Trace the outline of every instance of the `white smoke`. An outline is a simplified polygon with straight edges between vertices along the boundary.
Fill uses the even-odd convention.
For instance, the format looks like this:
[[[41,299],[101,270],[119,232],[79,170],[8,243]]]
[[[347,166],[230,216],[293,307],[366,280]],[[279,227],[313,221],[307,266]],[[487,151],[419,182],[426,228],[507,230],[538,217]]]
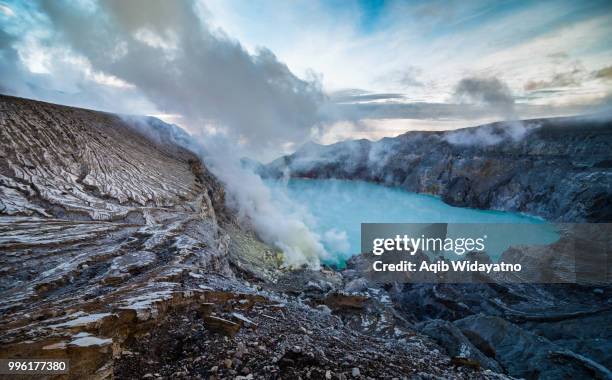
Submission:
[[[305,266],[314,269],[320,268],[321,260],[329,260],[330,257],[323,244],[341,244],[337,236],[325,234],[322,238],[310,228],[317,223],[306,209],[291,201],[284,190],[284,186],[269,187],[262,180],[260,176],[254,173],[252,168],[245,167],[239,158],[242,153],[236,143],[221,135],[213,136],[203,134],[191,135],[175,125],[167,124],[156,118],[125,115],[121,115],[124,120],[158,144],[170,143],[182,146],[198,155],[208,168],[224,186],[226,194],[226,205],[237,213],[238,221],[245,227],[253,229],[262,240],[283,252],[284,265],[295,268]]]
[[[319,268],[321,260],[329,259],[328,254],[321,241],[321,237],[310,229],[307,222],[311,216],[304,210],[291,202],[281,188],[275,188],[273,192],[262,180],[260,176],[243,167],[237,155],[228,153],[236,150],[236,145],[221,137],[213,138],[197,139],[204,147],[199,151],[206,165],[224,185],[226,190],[226,201],[229,207],[237,211],[239,220],[252,226],[261,239],[283,251],[284,257],[284,264],[290,267],[300,267],[305,265],[314,269]]]
[[[470,146],[478,145],[481,146],[487,146],[496,145],[506,141],[516,142],[522,140],[526,135],[530,129],[537,128],[539,125],[527,125],[521,121],[509,121],[486,125],[473,128],[467,128],[455,131],[447,132],[442,138],[453,145]]]
[[[286,265],[319,267],[320,259],[327,255],[319,236],[310,231],[299,212],[280,194],[272,194],[259,177],[241,166],[237,149],[241,147],[256,157],[275,152],[286,143],[302,143],[321,122],[319,109],[325,98],[316,79],[305,80],[297,77],[267,49],[262,48],[253,54],[245,50],[240,43],[208,25],[202,4],[192,0],[173,2],[162,0],[114,0],[94,1],[85,4],[58,0],[53,2],[41,1],[35,3],[53,28],[47,43],[66,46],[69,51],[84,58],[93,70],[111,75],[138,89],[163,113],[182,115],[181,123],[197,137],[195,143],[186,137],[173,134],[179,142],[196,152],[225,186],[228,205],[237,211],[241,220],[250,224],[264,241],[283,250]]]
[[[164,114],[181,115],[181,125],[192,132],[201,132],[204,125],[214,125],[213,129],[242,144],[252,156],[268,160],[270,153],[279,153],[279,148],[289,143],[303,143],[322,122],[321,108],[325,97],[315,76],[304,79],[298,77],[268,49],[260,48],[254,53],[248,52],[242,45],[219,30],[210,27],[203,4],[193,0],[175,2],[162,0],[115,0],[93,1],[87,4],[58,0],[36,2],[38,8],[50,22],[52,32],[42,43],[64,47],[87,62],[92,70],[110,75],[136,88]]]
[[[514,96],[506,83],[495,77],[468,77],[459,81],[455,88],[454,97],[460,101],[486,108],[502,117],[505,121],[475,128],[468,128],[446,133],[443,138],[448,142],[455,145],[478,145],[483,146],[496,145],[506,141],[519,142],[526,134],[528,130],[527,126],[517,118]]]
[[[332,251],[340,253],[345,255],[349,253],[350,249],[350,245],[348,241],[348,234],[344,231],[333,228],[326,231],[323,236],[323,240],[325,243]]]

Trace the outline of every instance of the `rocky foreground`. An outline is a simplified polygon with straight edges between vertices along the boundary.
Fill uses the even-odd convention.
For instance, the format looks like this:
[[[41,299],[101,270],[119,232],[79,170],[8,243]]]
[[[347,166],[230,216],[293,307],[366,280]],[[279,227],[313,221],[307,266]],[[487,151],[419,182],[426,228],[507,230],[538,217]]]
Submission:
[[[358,286],[350,272],[314,271],[280,271],[279,253],[258,240],[255,235],[237,224],[231,211],[225,207],[223,188],[194,154],[174,143],[175,128],[152,118],[131,118],[10,97],[0,96],[0,358],[70,358],[70,373],[58,378],[240,378],[244,379],[309,378],[315,379],[378,378],[506,378],[501,367],[477,362],[463,349],[449,352],[424,334],[397,309],[386,288]]]
[[[498,123],[455,131],[437,132],[409,132],[394,138],[384,138],[378,141],[360,140],[346,141],[326,146],[309,143],[295,153],[278,159],[267,165],[256,168],[262,175],[270,177],[337,178],[369,181],[417,192],[440,196],[447,203],[456,206],[522,212],[561,222],[612,222],[612,116],[557,118]]]

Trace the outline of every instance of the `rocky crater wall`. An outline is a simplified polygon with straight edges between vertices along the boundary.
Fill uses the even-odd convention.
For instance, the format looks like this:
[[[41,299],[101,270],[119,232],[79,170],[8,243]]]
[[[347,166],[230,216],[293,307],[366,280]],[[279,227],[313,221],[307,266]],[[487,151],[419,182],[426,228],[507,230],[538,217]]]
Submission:
[[[530,120],[511,123],[497,123],[462,130],[441,132],[409,132],[394,138],[384,138],[378,141],[358,140],[341,142],[327,146],[308,144],[294,154],[280,158],[267,165],[257,167],[263,176],[274,177],[288,176],[311,178],[335,178],[371,181],[412,191],[440,196],[445,202],[456,206],[522,212],[555,221],[572,222],[612,222],[612,121],[603,118],[585,117]]]

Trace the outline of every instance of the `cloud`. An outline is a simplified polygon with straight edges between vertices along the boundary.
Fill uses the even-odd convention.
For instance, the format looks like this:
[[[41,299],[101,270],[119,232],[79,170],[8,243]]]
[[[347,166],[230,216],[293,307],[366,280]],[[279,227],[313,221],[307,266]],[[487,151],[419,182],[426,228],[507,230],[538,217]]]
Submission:
[[[351,90],[338,91],[330,94],[330,100],[337,103],[355,103],[373,101],[377,101],[394,100],[403,99],[406,95],[399,93],[372,93],[364,90],[350,89]]]
[[[394,87],[403,89],[407,89],[417,87],[423,87],[425,84],[419,78],[423,72],[420,68],[411,65],[404,69],[391,70],[391,72],[385,75],[378,77],[378,81],[385,83],[388,83]]]
[[[321,120],[320,107],[325,99],[318,82],[314,78],[303,80],[294,75],[270,50],[263,48],[250,55],[239,43],[217,30],[211,30],[198,12],[197,4],[191,1],[171,2],[160,0],[136,0],[128,1],[110,0],[97,2],[93,9],[62,1],[42,1],[38,4],[53,25],[55,44],[59,40],[67,45],[76,53],[86,58],[95,70],[135,86],[164,113],[181,114],[190,130],[201,130],[207,125],[213,125],[215,130],[242,142],[248,150],[260,153],[287,142],[305,140]]]
[[[33,46],[26,44],[16,34],[7,32],[7,28],[0,28],[0,92],[4,94],[25,97],[74,106],[116,112],[133,113],[135,109],[145,113],[153,108],[134,87],[127,84],[117,78],[94,70],[82,60],[76,59],[64,49],[33,44]]]
[[[505,116],[511,116],[514,112],[514,98],[508,85],[503,82],[499,79],[494,77],[468,77],[460,80],[455,87],[454,92],[454,97],[461,102],[482,106],[486,106],[498,111]]]
[[[15,14],[13,10],[8,5],[1,3],[0,4],[0,13],[1,13],[8,17],[12,17],[16,15]]]
[[[19,78],[21,77],[17,63],[19,59],[17,51],[14,49],[13,45],[17,39],[2,29],[0,29],[0,92],[7,93],[12,88],[19,86],[20,84]]]
[[[608,66],[601,69],[594,71],[592,74],[594,78],[602,79],[607,80],[612,80],[612,66]]]
[[[593,78],[591,72],[608,65],[610,49],[600,44],[610,33],[609,17],[597,7],[580,4],[525,4],[511,10],[479,3],[449,5],[442,2],[426,6],[409,3],[385,5],[377,26],[365,32],[360,28],[361,8],[356,2],[347,7],[331,7],[328,2],[300,1],[285,3],[232,2],[212,0],[194,0],[173,4],[162,0],[145,1],[47,1],[10,3],[12,17],[0,13],[1,29],[12,22],[21,26],[9,31],[18,39],[12,43],[17,58],[7,58],[12,52],[3,53],[5,63],[14,59],[0,74],[0,84],[18,95],[106,111],[169,115],[192,132],[200,130],[226,135],[244,146],[251,157],[266,160],[332,128],[340,122],[351,123],[357,132],[379,137],[381,129],[367,131],[359,119],[396,120],[439,121],[438,126],[468,125],[493,116],[506,116],[511,101],[488,103],[482,98],[465,95],[449,99],[461,77],[468,73],[475,78],[502,78],[517,101],[513,107],[518,117],[565,115],[584,110],[606,94],[604,78]],[[588,78],[579,87],[525,90],[526,83],[531,82],[530,88],[543,87],[564,80],[563,74],[573,69],[564,65],[579,56]],[[321,89],[323,82],[326,89],[361,88],[353,93],[332,93],[328,100]],[[36,67],[47,69],[48,73],[30,73]],[[518,23],[525,26],[519,32],[511,27]],[[555,79],[551,73],[562,73]]]
[[[572,70],[554,74],[549,80],[531,80],[526,83],[524,87],[525,91],[533,91],[545,89],[576,86],[580,86],[585,78],[584,77],[585,70],[580,62],[574,62]]]
[[[553,61],[555,63],[559,63],[564,61],[568,59],[569,58],[569,54],[567,52],[561,51],[557,51],[559,52],[555,52],[548,54],[547,53],[547,57]]]

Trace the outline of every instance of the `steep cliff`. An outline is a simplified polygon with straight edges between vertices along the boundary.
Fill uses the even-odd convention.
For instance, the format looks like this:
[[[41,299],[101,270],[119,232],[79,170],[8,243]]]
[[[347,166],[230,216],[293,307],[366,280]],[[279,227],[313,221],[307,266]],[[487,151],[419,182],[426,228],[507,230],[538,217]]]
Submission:
[[[357,179],[376,182],[412,191],[440,196],[447,203],[458,206],[523,212],[556,221],[574,222],[589,221],[601,222],[612,221],[612,119],[602,117],[575,117],[532,120],[494,124],[454,131],[438,132],[409,132],[394,138],[387,138],[374,142],[366,140],[346,141],[327,146],[309,144],[294,154],[278,159],[258,169],[263,175],[276,177],[286,175],[297,177]]]
[[[104,372],[103,366],[128,331],[125,326],[150,319],[158,310],[155,305],[186,302],[204,297],[197,287],[184,287],[178,279],[202,271],[211,271],[219,275],[232,276],[228,256],[229,235],[218,227],[217,219],[232,217],[225,213],[223,188],[192,153],[169,142],[168,133],[151,119],[128,122],[115,115],[59,106],[3,96],[0,100],[0,205],[1,293],[2,357],[28,356],[32,353],[51,357],[73,352],[68,356],[84,359],[72,362],[74,373]],[[79,333],[87,334],[88,339],[73,338]]]

